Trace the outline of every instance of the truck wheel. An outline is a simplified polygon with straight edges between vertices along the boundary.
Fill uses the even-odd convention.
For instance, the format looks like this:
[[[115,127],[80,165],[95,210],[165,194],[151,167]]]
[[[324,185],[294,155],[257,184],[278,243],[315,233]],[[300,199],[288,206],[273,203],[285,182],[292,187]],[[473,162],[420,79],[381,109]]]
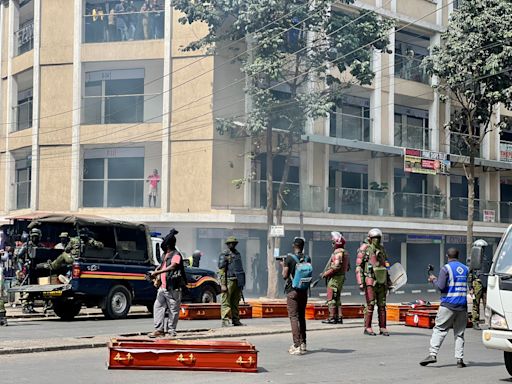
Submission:
[[[511,375],[512,377],[512,352],[504,352],[504,359],[506,368],[510,376]]]
[[[68,300],[66,301],[53,301],[53,310],[58,317],[65,321],[70,321],[74,319],[79,313],[83,304],[79,301],[75,300]]]
[[[106,298],[105,307],[102,311],[107,319],[115,319],[126,318],[128,313],[131,306],[131,295],[127,288],[121,285],[117,285],[112,288]]]
[[[201,294],[201,302],[204,303],[216,303],[216,295],[215,291],[212,287],[208,286],[205,286]]]

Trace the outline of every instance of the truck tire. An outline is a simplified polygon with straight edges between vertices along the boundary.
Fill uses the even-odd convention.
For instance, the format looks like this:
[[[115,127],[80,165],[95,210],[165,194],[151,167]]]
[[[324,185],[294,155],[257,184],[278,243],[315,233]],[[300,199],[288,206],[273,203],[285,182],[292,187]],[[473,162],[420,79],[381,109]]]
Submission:
[[[206,285],[203,289],[201,293],[201,302],[204,303],[216,303],[217,299],[216,297],[216,293],[213,287]]]
[[[58,317],[65,321],[70,321],[74,319],[79,313],[83,304],[77,300],[67,300],[65,301],[53,301],[53,310]]]
[[[512,377],[512,352],[504,352],[504,359],[506,368],[510,376],[511,375]]]
[[[107,319],[117,319],[126,318],[128,313],[131,306],[131,294],[127,288],[121,285],[116,286],[112,287],[107,296],[105,303],[105,308],[101,308],[103,313]]]

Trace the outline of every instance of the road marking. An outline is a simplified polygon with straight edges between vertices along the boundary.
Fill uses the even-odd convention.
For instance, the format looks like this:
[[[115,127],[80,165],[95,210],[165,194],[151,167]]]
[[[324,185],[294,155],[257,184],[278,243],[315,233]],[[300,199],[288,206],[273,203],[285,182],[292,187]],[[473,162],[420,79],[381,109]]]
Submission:
[[[436,293],[436,290],[434,289],[428,289],[427,292],[430,293]]]
[[[412,290],[411,293],[415,294],[423,292],[420,290]]]
[[[404,291],[396,291],[395,294],[403,294],[406,292]]]
[[[326,297],[327,295],[327,293],[321,293],[320,292],[319,297]]]
[[[362,296],[366,294],[363,292],[358,293]]]
[[[340,296],[350,296],[353,294],[350,292],[341,292]]]

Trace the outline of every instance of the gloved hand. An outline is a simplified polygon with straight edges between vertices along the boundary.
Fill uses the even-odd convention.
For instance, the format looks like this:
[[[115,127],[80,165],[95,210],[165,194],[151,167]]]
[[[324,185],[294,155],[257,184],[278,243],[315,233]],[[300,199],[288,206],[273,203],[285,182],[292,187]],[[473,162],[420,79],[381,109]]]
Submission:
[[[225,284],[221,284],[221,293],[226,293],[228,290],[227,286]]]

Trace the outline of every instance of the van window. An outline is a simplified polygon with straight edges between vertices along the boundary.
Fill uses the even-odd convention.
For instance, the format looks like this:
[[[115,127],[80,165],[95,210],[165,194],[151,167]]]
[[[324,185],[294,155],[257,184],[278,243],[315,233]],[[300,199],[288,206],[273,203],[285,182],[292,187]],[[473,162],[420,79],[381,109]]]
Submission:
[[[496,260],[494,272],[498,274],[512,274],[512,231],[509,231],[507,234],[505,239],[501,247],[497,260]]]
[[[147,240],[145,231],[138,228],[134,228],[116,227],[117,245],[117,259],[138,262],[147,262],[148,258],[147,251]]]
[[[93,226],[91,225],[86,227],[93,233],[92,238],[97,241],[101,242],[103,245],[102,249],[95,248],[90,246],[86,246],[84,252],[82,256],[84,259],[91,260],[108,261],[113,259],[115,252],[115,243],[114,230],[112,226]]]

